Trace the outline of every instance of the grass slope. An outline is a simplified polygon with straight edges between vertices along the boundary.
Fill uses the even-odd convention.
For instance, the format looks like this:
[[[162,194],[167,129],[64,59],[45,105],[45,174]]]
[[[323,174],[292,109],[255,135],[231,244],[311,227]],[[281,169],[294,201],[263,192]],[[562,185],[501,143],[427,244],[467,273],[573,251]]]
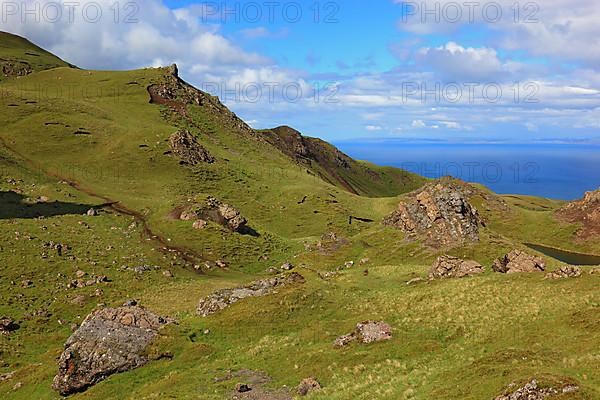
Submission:
[[[25,63],[29,65],[34,72],[61,67],[71,67],[71,65],[45,50],[37,46],[26,39],[9,33],[0,31],[0,67],[6,63]],[[0,72],[0,81],[7,78]]]
[[[507,276],[488,272],[476,278],[406,285],[407,280],[425,276],[432,261],[442,252],[473,258],[489,266],[494,258],[528,240],[575,250],[600,251],[598,240],[575,241],[576,225],[559,223],[553,213],[562,203],[523,196],[504,196],[505,208],[493,197],[472,199],[487,222],[479,243],[438,251],[406,240],[401,232],[383,226],[378,222],[394,208],[402,196],[371,198],[357,195],[319,178],[319,165],[301,165],[267,141],[246,136],[229,128],[223,116],[200,106],[188,106],[189,118],[175,118],[165,107],[151,104],[146,87],[163,80],[166,70],[152,69],[123,72],[82,71],[68,67],[37,72],[19,79],[20,87],[0,83],[0,172],[0,314],[15,318],[22,327],[13,334],[0,336],[0,374],[14,372],[12,379],[0,380],[0,397],[15,399],[59,399],[49,386],[57,369],[56,360],[72,328],[99,304],[117,306],[132,297],[154,311],[177,318],[179,323],[165,330],[150,352],[171,351],[174,359],[155,360],[143,368],[112,376],[72,399],[227,399],[237,381],[215,381],[232,369],[261,369],[273,377],[272,387],[295,386],[303,377],[316,376],[325,388],[312,399],[492,399],[509,384],[536,377],[546,384],[565,378],[577,382],[581,390],[562,399],[595,399],[600,397],[599,310],[598,274],[557,281],[544,280],[542,275]],[[262,271],[290,259],[307,279],[306,285],[284,289],[273,295],[241,301],[220,314],[203,319],[194,314],[198,300],[216,289],[237,286],[267,275]],[[239,208],[260,236],[236,235],[212,224],[205,230],[193,230],[189,221],[172,221],[167,216],[173,208],[211,194]],[[177,129],[188,128],[217,159],[215,163],[186,168],[166,154],[168,137]],[[391,342],[333,350],[332,341],[365,319],[383,319],[395,328]],[[190,249],[207,260],[226,259],[231,268],[197,275],[177,254],[163,249],[166,244]],[[65,287],[78,270],[109,277],[110,282],[78,289]],[[87,208],[112,201],[138,215],[134,218],[106,206],[97,218],[82,215]],[[370,196],[387,187],[360,186],[364,175],[345,178]],[[325,281],[317,272],[332,271],[351,259],[356,265]],[[342,239],[332,247],[317,246],[322,234],[333,231]],[[52,241],[66,244],[62,257],[46,244]],[[348,224],[349,215],[373,220]],[[130,269],[143,265],[152,267],[141,274]],[[371,261],[359,268],[358,261],[367,256]],[[549,260],[550,270],[560,266],[560,262]],[[54,92],[43,91],[44,84],[54,86]],[[156,237],[148,236],[141,218]],[[168,268],[175,278],[162,276]],[[396,171],[385,171],[392,181]]]

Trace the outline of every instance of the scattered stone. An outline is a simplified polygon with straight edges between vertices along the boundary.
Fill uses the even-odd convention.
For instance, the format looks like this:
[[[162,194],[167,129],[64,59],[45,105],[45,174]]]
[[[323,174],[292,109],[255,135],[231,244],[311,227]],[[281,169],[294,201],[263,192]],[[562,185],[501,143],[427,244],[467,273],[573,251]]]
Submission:
[[[107,308],[95,311],[88,316],[74,334],[67,340],[64,351],[59,359],[59,371],[53,382],[53,388],[63,395],[67,395],[84,390],[113,374],[130,370],[145,365],[149,360],[146,350],[158,333],[160,328],[171,321],[156,315],[138,306],[129,306],[115,309]]]
[[[541,400],[561,394],[574,392],[580,389],[575,385],[566,385],[559,389],[552,387],[547,387],[543,388],[539,387],[537,382],[535,379],[515,391],[508,394],[504,394],[496,397],[495,400]],[[510,387],[504,392],[511,391]]]
[[[3,381],[11,380],[14,376],[16,372],[17,371],[11,371],[13,372],[3,373],[5,374],[0,374],[0,382],[5,382]]]
[[[198,141],[196,137],[186,130],[181,130],[174,133],[169,139],[171,151],[180,158],[182,164],[195,165],[202,163],[214,163],[215,159]]]
[[[21,287],[26,288],[32,287],[33,285],[33,281],[26,279],[28,280],[23,280],[21,283]]]
[[[320,384],[315,378],[311,377],[308,378],[304,379],[303,379],[297,388],[297,392],[302,396],[305,396],[315,391],[317,391],[321,389],[322,388]]]
[[[285,262],[280,268],[281,270],[286,271],[291,271],[294,267],[292,263],[288,262]]]
[[[459,278],[479,274],[484,272],[484,267],[475,261],[471,260],[465,260],[455,257],[445,255],[437,258],[433,265],[429,274],[429,279]]]
[[[76,278],[80,279],[86,276],[87,274],[87,273],[81,270],[77,270],[75,274]]]
[[[545,264],[542,258],[531,255],[519,250],[514,250],[506,255],[494,261],[492,268],[495,272],[504,273],[524,273],[543,272],[545,269]]]
[[[370,259],[368,258],[363,258],[360,260],[360,264],[363,265],[364,265],[370,262]]]
[[[216,263],[216,266],[222,269],[224,269],[228,267],[228,263],[223,260],[218,260],[214,263]]]
[[[138,305],[138,301],[135,299],[127,299],[123,304],[124,307],[131,307],[136,306]]]
[[[86,296],[84,295],[78,295],[76,296],[70,300],[70,303],[74,305],[82,306],[84,305],[86,300]]]
[[[600,275],[600,267],[594,267],[589,270],[589,274],[592,275]]]
[[[87,211],[86,215],[89,216],[98,216],[98,211],[96,209],[92,208],[91,208]]]
[[[193,228],[199,230],[205,229],[207,225],[207,221],[201,219],[197,219],[193,224]]]
[[[390,325],[382,321],[366,321],[357,324],[353,332],[349,334],[338,337],[334,343],[334,347],[344,347],[354,341],[358,341],[359,343],[368,344],[375,342],[390,340],[392,337],[392,329]]]
[[[349,268],[353,267],[354,263],[354,261],[348,261],[344,263],[345,268]]]
[[[19,325],[15,323],[15,321],[10,318],[6,317],[2,317],[1,319],[0,317],[0,334],[8,334],[12,332],[17,330],[19,327]]]
[[[250,297],[259,297],[271,294],[274,290],[278,288],[295,284],[301,284],[306,281],[299,273],[292,273],[286,276],[279,276],[257,281],[247,286],[237,288],[220,290],[202,299],[197,308],[197,313],[204,317],[218,312],[243,299]]]
[[[41,203],[45,203],[49,201],[49,198],[46,196],[41,196],[38,198],[38,202]]]
[[[162,273],[164,277],[168,278],[172,278],[174,277],[173,273],[169,270],[164,270],[166,271],[162,271],[164,272]]]
[[[553,279],[572,278],[576,278],[582,276],[582,268],[575,266],[562,266],[556,271],[546,274],[546,279]]]
[[[476,190],[470,185],[457,179],[443,178],[426,185],[418,191],[413,193],[406,201],[401,202],[396,210],[384,219],[383,223],[401,230],[413,238],[424,236],[427,244],[433,247],[438,248],[449,245],[455,245],[465,241],[474,242],[479,241],[479,226],[485,226],[477,210],[469,200]]]

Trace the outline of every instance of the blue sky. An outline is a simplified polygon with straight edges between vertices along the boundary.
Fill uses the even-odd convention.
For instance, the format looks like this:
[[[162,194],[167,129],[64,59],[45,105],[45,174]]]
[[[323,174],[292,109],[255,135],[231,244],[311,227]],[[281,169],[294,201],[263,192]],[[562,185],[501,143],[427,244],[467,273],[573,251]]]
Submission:
[[[146,0],[136,1],[137,9],[123,9],[117,22],[111,13],[112,0],[97,1],[104,11],[102,20],[91,23],[76,12],[74,21],[23,21],[18,15],[0,22],[1,29],[24,35],[79,66],[97,69],[127,69],[178,63],[183,78],[220,96],[225,103],[257,129],[287,124],[309,135],[336,141],[363,138],[371,139],[436,140],[455,142],[531,142],[600,141],[600,31],[600,9],[595,0],[548,0],[536,3],[507,0],[479,2],[471,15],[462,2],[460,19],[448,0],[421,0],[430,11],[438,4],[437,16],[415,9],[403,14],[407,5],[398,0],[360,1],[226,1],[210,2]],[[136,23],[124,23],[123,14],[133,10]],[[489,18],[498,8],[503,13],[500,19]],[[262,13],[262,19],[251,21],[257,9]],[[303,13],[297,22],[293,21],[296,9]],[[272,3],[273,19],[268,16]]]

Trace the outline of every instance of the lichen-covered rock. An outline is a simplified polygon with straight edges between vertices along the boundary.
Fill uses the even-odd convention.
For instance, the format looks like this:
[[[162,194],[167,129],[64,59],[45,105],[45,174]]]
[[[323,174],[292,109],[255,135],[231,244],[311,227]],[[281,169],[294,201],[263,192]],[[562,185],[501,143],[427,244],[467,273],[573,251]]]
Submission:
[[[294,272],[285,276],[278,276],[254,282],[247,286],[237,288],[223,289],[216,292],[202,299],[197,308],[197,313],[204,317],[218,312],[243,299],[251,297],[258,297],[268,295],[278,288],[294,284],[300,284],[306,281],[300,274]]]
[[[507,389],[508,394],[504,394],[496,397],[495,400],[542,400],[563,394],[575,392],[579,389],[577,385],[567,384],[560,389],[552,387],[540,387],[535,379],[514,391],[510,392],[511,389]]]
[[[334,347],[343,347],[354,341],[365,344],[389,340],[392,338],[392,329],[390,325],[382,321],[365,321],[357,324],[355,329],[350,333],[337,338],[334,343]]]
[[[202,163],[214,163],[215,159],[198,141],[196,137],[186,130],[181,130],[174,133],[169,139],[170,148],[173,153],[180,158],[182,164],[195,165]]]
[[[53,388],[63,395],[79,392],[103,380],[113,374],[126,371],[143,366],[149,361],[146,351],[148,347],[158,334],[159,329],[170,321],[140,307],[134,305],[117,308],[106,308],[95,311],[88,315],[82,324],[68,339],[59,361],[59,371],[53,382]]]
[[[476,208],[468,200],[475,190],[464,182],[449,178],[445,178],[426,185],[421,189],[410,196],[407,200],[400,203],[397,209],[384,219],[383,223],[401,230],[411,237],[423,237],[428,245],[438,248],[444,246],[456,244],[466,241],[475,242],[479,240],[479,227],[484,225]]]
[[[484,267],[475,261],[471,260],[465,260],[455,257],[445,255],[437,258],[433,265],[429,274],[430,279],[456,278],[460,278],[472,275],[479,274],[484,272]]]
[[[575,278],[580,277],[583,273],[581,268],[576,266],[562,266],[557,270],[553,272],[547,273],[545,278],[550,279]]]
[[[495,272],[504,273],[524,273],[541,272],[545,271],[545,263],[541,257],[533,256],[522,251],[518,250],[514,250],[504,256],[494,261],[492,268]]]

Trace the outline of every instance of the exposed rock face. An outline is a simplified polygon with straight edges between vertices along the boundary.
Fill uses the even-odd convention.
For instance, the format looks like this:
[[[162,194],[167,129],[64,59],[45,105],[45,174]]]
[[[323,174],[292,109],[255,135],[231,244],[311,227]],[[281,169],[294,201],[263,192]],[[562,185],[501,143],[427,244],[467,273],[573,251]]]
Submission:
[[[241,212],[232,206],[222,202],[214,197],[209,197],[202,203],[194,204],[183,209],[181,208],[175,209],[171,214],[172,217],[182,220],[189,221],[197,221],[192,225],[196,229],[203,229],[206,225],[206,221],[211,221],[221,225],[229,229],[234,232],[241,232],[246,229],[247,222],[246,218],[241,215]],[[201,220],[203,222],[197,222]]]
[[[437,258],[432,267],[429,275],[430,279],[456,278],[460,278],[472,275],[483,273],[485,269],[482,265],[472,260],[465,260],[455,257],[445,255]]]
[[[82,391],[113,374],[126,371],[143,366],[149,361],[146,350],[158,333],[159,329],[170,321],[156,315],[136,305],[117,308],[105,308],[91,313],[67,341],[59,362],[59,371],[53,382],[53,388],[64,395]]]
[[[370,343],[388,340],[392,339],[392,329],[390,325],[382,321],[366,321],[357,324],[353,332],[349,334],[338,337],[334,343],[334,347],[343,347],[352,342],[357,341],[360,343],[368,344]]]
[[[321,389],[321,385],[320,384],[315,378],[311,377],[309,378],[303,379],[297,388],[297,392],[302,396],[305,396],[315,391],[317,391]]]
[[[435,248],[459,243],[464,241],[475,242],[479,240],[479,227],[484,225],[477,210],[468,200],[475,190],[464,182],[448,178],[444,178],[428,184],[399,205],[397,209],[384,219],[383,223],[402,230],[412,237],[424,236],[427,244]]]
[[[219,116],[219,122],[225,125],[225,127],[241,133],[245,133],[257,137],[255,131],[220,102],[219,98],[197,89],[180,79],[178,75],[178,69],[176,65],[173,65],[164,69],[165,75],[161,81],[151,85],[147,88],[150,96],[150,103],[155,104],[165,105],[175,112],[185,118],[190,118],[189,114],[186,106],[193,105],[203,108],[210,115]]]
[[[583,199],[569,203],[557,212],[558,217],[568,222],[575,223],[580,223],[584,226],[577,232],[577,236],[584,239],[591,236],[600,235],[600,189],[595,191],[586,193]]]
[[[580,267],[572,266],[563,266],[556,271],[546,274],[546,278],[549,279],[574,278],[580,277],[582,274],[582,270]]]
[[[174,154],[180,158],[182,164],[195,165],[202,163],[215,163],[215,158],[198,142],[196,137],[186,130],[181,130],[174,133],[169,139],[170,148]]]
[[[543,400],[547,398],[556,396],[560,394],[571,393],[580,389],[574,385],[566,385],[560,389],[549,387],[543,388],[539,387],[536,380],[533,380],[522,387],[511,393],[502,395],[496,397],[495,400]]]
[[[508,254],[494,261],[492,268],[495,272],[504,273],[522,273],[543,272],[545,269],[545,264],[542,258],[531,255],[519,250],[513,250]]]
[[[2,75],[8,77],[16,77],[29,75],[33,71],[31,65],[25,62],[13,61],[2,61],[0,64]]]
[[[285,276],[278,276],[267,279],[257,281],[247,286],[237,288],[220,290],[200,300],[197,310],[198,314],[204,317],[218,312],[243,299],[251,297],[258,297],[268,295],[278,288],[295,284],[301,284],[305,282],[304,278],[299,273],[292,273]]]

